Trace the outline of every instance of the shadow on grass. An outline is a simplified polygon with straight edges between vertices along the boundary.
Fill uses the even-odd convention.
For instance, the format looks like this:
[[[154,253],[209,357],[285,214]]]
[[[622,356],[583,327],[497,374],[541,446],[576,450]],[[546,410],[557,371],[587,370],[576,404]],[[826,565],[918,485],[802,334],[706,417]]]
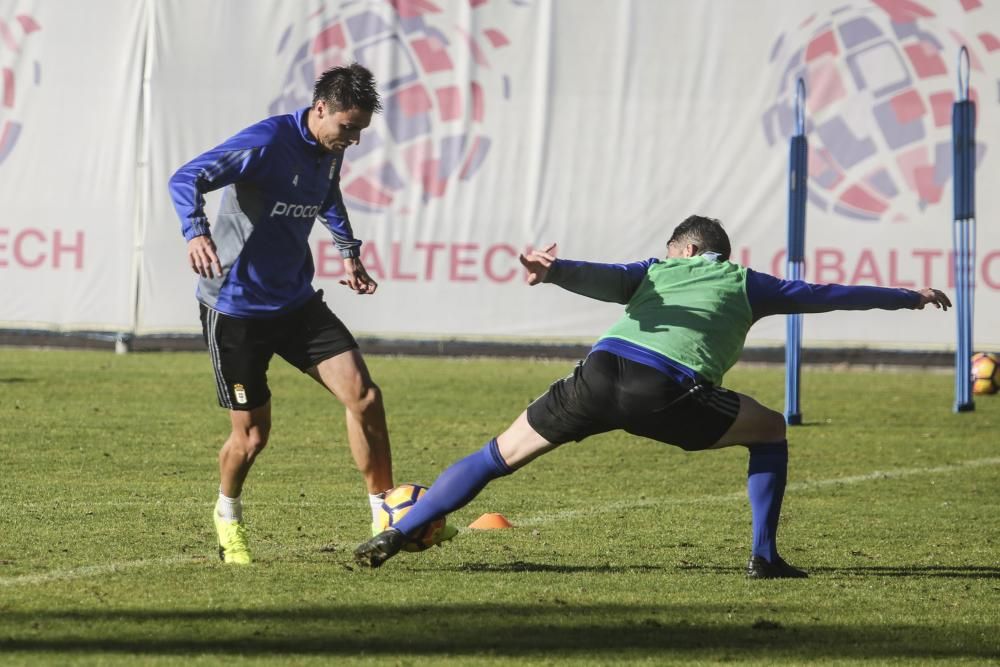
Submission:
[[[0,384],[17,384],[24,383],[37,382],[37,380],[23,377],[18,377],[0,377]]]
[[[783,622],[779,611],[768,610],[768,617],[735,615],[727,605],[574,605],[544,602],[532,605],[499,603],[469,604],[325,605],[294,608],[167,610],[129,609],[52,610],[5,612],[0,627],[0,652],[63,654],[102,653],[145,655],[169,654],[383,656],[470,656],[567,658],[597,662],[648,659],[664,660],[697,657],[765,661],[784,659],[801,662],[835,657],[861,660],[909,658],[948,660],[995,657],[1000,649],[993,627],[964,624],[899,624],[879,626],[840,624],[833,622]]]
[[[523,561],[515,561],[508,563],[467,563],[453,569],[464,572],[483,572],[487,573],[508,572],[540,572],[562,574],[587,573],[597,573],[606,574],[611,573],[620,574],[632,572],[650,572],[661,571],[665,568],[658,566],[645,565],[625,566],[614,566],[610,565],[592,566],[559,565],[544,563],[534,563]]]
[[[1000,579],[1000,567],[976,566],[958,566],[937,565],[933,566],[858,566],[836,567],[821,567],[813,568],[813,572],[857,576],[914,577],[969,578],[974,579]]]
[[[914,565],[875,566],[867,565],[836,567],[809,567],[799,563],[795,563],[812,575],[887,577],[943,578],[972,579],[1000,579],[1000,567],[980,566]],[[687,563],[678,566],[677,570],[719,573],[741,573],[743,568],[728,566],[702,565]]]

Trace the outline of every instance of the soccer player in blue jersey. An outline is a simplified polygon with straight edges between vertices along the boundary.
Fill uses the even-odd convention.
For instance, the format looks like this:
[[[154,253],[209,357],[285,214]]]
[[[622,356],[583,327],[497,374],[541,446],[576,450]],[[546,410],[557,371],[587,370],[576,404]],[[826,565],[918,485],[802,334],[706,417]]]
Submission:
[[[531,284],[550,283],[598,300],[626,304],[625,315],[602,336],[571,375],[556,382],[503,432],[475,453],[450,465],[395,527],[377,535],[354,550],[357,563],[376,568],[399,551],[424,525],[467,504],[492,480],[511,473],[559,445],[617,429],[693,451],[741,445],[749,449],[748,492],[752,516],[752,546],[746,572],[750,578],[802,578],[807,573],[786,563],[777,552],[776,536],[787,474],[788,450],[784,417],[748,396],[720,387],[724,375],[739,359],[750,325],[766,315],[873,309],[922,309],[928,304],[947,309],[951,304],[946,295],[930,287],[919,291],[861,286],[823,285],[783,280],[731,263],[729,238],[718,220],[692,215],[675,229],[667,245],[667,257],[626,264],[601,264],[555,259],[554,246],[520,256]]]
[[[359,259],[360,240],[355,239],[338,182],[347,148],[360,142],[360,137],[382,105],[372,73],[357,63],[325,71],[315,83],[312,105],[286,115],[274,116],[251,126],[179,168],[168,184],[181,224],[191,268],[199,277],[197,291],[204,337],[210,353],[219,405],[229,410],[231,431],[219,454],[220,491],[213,515],[218,535],[220,557],[227,563],[251,563],[241,503],[242,488],[255,459],[267,444],[271,425],[271,404],[266,371],[275,353],[322,385],[345,405],[348,441],[355,462],[366,483],[373,515],[385,491],[393,486],[389,435],[380,390],[372,379],[352,334],[324,303],[322,292],[311,287],[315,269],[307,239],[317,217],[328,227],[341,254],[345,272],[342,283],[361,296],[375,293],[377,286]],[[211,225],[204,212],[204,194],[224,187],[220,211]]]

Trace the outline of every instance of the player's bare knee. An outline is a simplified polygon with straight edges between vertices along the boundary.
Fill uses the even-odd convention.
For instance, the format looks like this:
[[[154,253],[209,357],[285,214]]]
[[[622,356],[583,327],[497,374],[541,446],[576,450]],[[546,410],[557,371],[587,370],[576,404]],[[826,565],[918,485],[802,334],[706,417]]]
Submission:
[[[263,432],[252,432],[248,438],[247,443],[247,450],[253,458],[257,456],[266,446],[268,441],[268,434]]]
[[[765,441],[774,442],[780,441],[786,439],[787,428],[785,418],[781,413],[769,409],[767,417],[765,429],[766,433],[764,437]]]
[[[359,387],[354,395],[344,402],[347,409],[354,413],[363,417],[366,416],[380,413],[383,409],[381,389],[373,383]]]
[[[247,431],[233,432],[230,437],[230,441],[234,447],[248,462],[252,462],[255,457],[266,447],[269,435],[269,428],[256,427]]]

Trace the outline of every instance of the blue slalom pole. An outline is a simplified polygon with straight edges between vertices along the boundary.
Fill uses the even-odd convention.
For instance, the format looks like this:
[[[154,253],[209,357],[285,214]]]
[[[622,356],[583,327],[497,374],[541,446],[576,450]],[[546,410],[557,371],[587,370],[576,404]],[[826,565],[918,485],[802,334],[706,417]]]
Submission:
[[[795,109],[796,122],[795,135],[791,138],[790,151],[788,216],[788,228],[786,280],[801,280],[804,275],[805,228],[806,212],[808,164],[808,144],[805,135],[804,107],[805,93],[805,82],[800,78],[797,82]],[[800,390],[802,330],[803,318],[801,314],[787,315],[785,353],[786,371],[785,394],[785,418],[788,425],[798,425],[803,423],[799,400]]]
[[[975,103],[968,98],[969,86],[969,55],[964,45],[959,52],[958,77],[958,99],[953,106],[953,193],[954,209],[953,239],[955,251],[954,276],[956,296],[957,340],[955,362],[955,412],[970,412],[976,408],[972,397],[971,358],[973,351],[973,315],[975,280],[975,168],[976,154],[975,131],[976,114]]]

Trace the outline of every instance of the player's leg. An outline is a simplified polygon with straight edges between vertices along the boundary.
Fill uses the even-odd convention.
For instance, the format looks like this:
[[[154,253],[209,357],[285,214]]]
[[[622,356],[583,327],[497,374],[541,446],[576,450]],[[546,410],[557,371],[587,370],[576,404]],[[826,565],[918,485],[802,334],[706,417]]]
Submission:
[[[201,310],[204,336],[209,350],[216,382],[217,396],[220,406],[229,409],[231,431],[218,456],[220,475],[219,495],[213,513],[213,521],[217,531],[221,558],[228,563],[246,564],[251,561],[242,514],[241,496],[244,483],[256,457],[266,446],[271,424],[270,393],[266,379],[266,371],[271,355],[268,326],[257,321],[229,317],[203,306]]]
[[[241,496],[243,485],[254,461],[267,444],[271,426],[271,404],[269,399],[265,404],[247,411],[230,410],[231,432],[219,453],[220,490],[226,497],[237,498]]]
[[[322,384],[345,406],[348,441],[355,464],[365,480],[369,494],[380,494],[393,486],[392,467],[390,441],[381,390],[373,381],[360,351],[354,348],[323,361],[305,372]]]
[[[408,536],[420,531],[426,525],[466,505],[474,498],[493,480],[509,474],[556,446],[537,433],[530,425],[525,411],[499,436],[489,441],[483,448],[457,461],[443,471],[421,498],[393,528],[377,535],[355,550],[355,559],[360,564],[371,567],[377,567],[400,550]]]
[[[568,376],[552,384],[547,392],[537,399],[501,434],[478,451],[454,463],[443,472],[421,498],[393,528],[374,537],[355,550],[355,561],[362,565],[376,568],[401,549],[408,535],[413,535],[429,523],[466,505],[492,480],[509,474],[563,443],[611,430],[612,426],[595,418],[607,414],[608,395],[617,380],[618,363],[613,355],[600,353],[590,356]]]
[[[492,480],[510,474],[539,456],[557,446],[549,442],[535,431],[528,422],[527,411],[524,411],[504,432],[484,445],[480,450],[454,463],[439,476],[420,500],[394,527],[405,535],[414,534],[429,523],[465,506]]]
[[[799,578],[807,576],[805,572],[789,565],[779,556],[776,540],[781,508],[787,480],[788,452],[785,420],[781,414],[762,405],[754,399],[744,394],[738,394],[739,410],[732,424],[715,445],[716,448],[739,444],[745,445],[749,451],[747,489],[752,515],[753,546],[746,573],[753,578]]]
[[[219,542],[219,556],[225,563],[248,564],[252,560],[249,549],[242,509],[242,491],[244,483],[256,457],[266,446],[270,428],[271,419],[270,400],[263,405],[247,411],[230,410],[232,429],[230,435],[219,452],[220,484],[219,495],[213,515]]]
[[[384,492],[393,486],[390,443],[381,391],[373,381],[353,336],[342,322],[326,307],[320,290],[301,308],[288,317],[277,353],[326,388],[345,406],[348,441],[352,456],[365,481],[373,519],[384,498]]]
[[[786,439],[786,424],[782,414],[764,406],[750,396],[736,392],[730,392],[738,401],[738,409],[735,419],[712,448],[717,448],[735,445],[744,445],[749,446],[754,444],[779,442]]]

